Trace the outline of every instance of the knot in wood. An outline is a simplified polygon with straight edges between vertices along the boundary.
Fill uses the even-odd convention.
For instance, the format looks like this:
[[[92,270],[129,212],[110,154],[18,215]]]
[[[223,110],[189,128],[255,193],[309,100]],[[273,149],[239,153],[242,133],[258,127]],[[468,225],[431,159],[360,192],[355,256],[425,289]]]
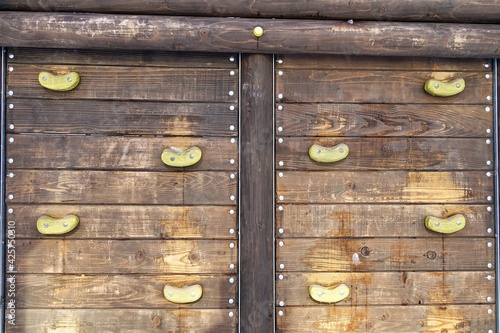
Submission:
[[[428,259],[433,260],[437,258],[437,253],[434,251],[428,251],[425,255]]]
[[[158,328],[160,327],[162,322],[162,318],[160,316],[156,315],[152,318],[152,324],[153,328]]]
[[[145,251],[139,250],[135,255],[135,259],[139,261],[142,261],[143,260],[145,255],[144,252]]]
[[[363,256],[369,256],[371,252],[371,250],[366,246],[365,246],[361,248],[360,251]]]

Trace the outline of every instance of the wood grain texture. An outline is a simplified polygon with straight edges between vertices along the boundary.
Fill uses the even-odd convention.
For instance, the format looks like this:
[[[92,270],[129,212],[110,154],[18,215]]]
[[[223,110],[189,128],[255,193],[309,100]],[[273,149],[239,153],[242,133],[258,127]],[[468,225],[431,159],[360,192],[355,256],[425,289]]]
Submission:
[[[236,196],[236,180],[230,178],[229,172],[143,172],[121,171],[94,171],[14,170],[14,178],[9,178],[7,188],[9,194],[13,195],[12,203],[41,203],[118,204],[131,204],[204,205],[231,205],[237,201],[229,199],[232,195]]]
[[[310,285],[316,284],[328,287],[338,285],[343,283],[348,285],[350,289],[350,296],[335,305],[339,307],[348,306],[356,307],[388,305],[398,306],[403,305],[430,305],[453,304],[483,304],[488,303],[493,307],[495,302],[495,281],[486,279],[491,272],[482,271],[480,272],[378,272],[356,273],[308,273],[286,274],[286,279],[277,280],[277,303],[284,301],[286,306],[321,306],[322,304],[314,301],[309,295],[308,289]]]
[[[228,0],[187,1],[167,3],[160,0],[147,1],[147,4],[136,0],[119,0],[112,6],[106,5],[98,0],[88,0],[76,2],[69,0],[47,1],[42,3],[25,0],[4,0],[0,6],[1,10],[64,11],[83,11],[105,13],[121,13],[179,15],[257,17],[282,18],[319,18],[375,20],[451,22],[499,22],[500,11],[497,7],[498,3],[494,0],[478,1],[468,1],[462,0],[451,3],[444,0],[424,0],[416,3],[412,1],[378,0],[373,1],[363,0],[349,3],[341,0],[323,0],[311,2],[299,2],[291,0],[272,1],[260,0],[255,1],[245,0],[232,1]]]
[[[472,104],[492,104],[485,98],[492,95],[492,78],[486,79],[484,73],[458,72],[404,71],[386,71],[320,70],[293,69],[285,72],[276,79],[276,96],[282,94],[283,98],[276,97],[278,102],[307,102],[318,103],[330,102],[383,103],[459,104],[463,105]],[[444,98],[434,97],[424,91],[423,86],[428,79],[436,79],[448,81],[457,78],[464,78],[467,86],[463,92],[455,96]]]
[[[146,242],[137,240],[65,240],[57,239],[35,240],[20,240],[16,240],[16,268],[18,273],[46,274],[53,273],[78,274],[219,274],[235,274],[236,270],[229,267],[230,263],[237,265],[237,246],[230,248],[231,240],[185,240],[151,241]]]
[[[79,136],[57,135],[12,135],[13,142],[9,143],[8,154],[15,162],[9,166],[11,170],[28,168],[39,169],[78,169],[111,170],[183,171],[222,170],[237,172],[238,168],[238,144],[236,138],[233,143],[229,138],[211,137],[198,138],[188,137],[173,137],[163,138],[143,137]],[[202,150],[202,157],[200,162],[187,168],[176,168],[166,166],[161,160],[162,150],[174,147],[186,149],[196,146]]]
[[[36,221],[41,215],[63,216],[74,214],[80,217],[80,224],[74,232],[64,235],[67,239],[145,239],[149,240],[162,239],[236,239],[237,235],[236,206],[154,206],[140,205],[136,206],[122,205],[35,205],[11,204],[7,207],[13,210],[8,216],[9,220],[16,222],[16,238],[42,238],[36,227]]]
[[[277,178],[277,192],[280,203],[488,203],[487,198],[493,194],[493,182],[492,177],[487,177],[485,172],[476,171],[462,172],[415,172],[393,171],[369,171],[359,172],[339,171],[334,173],[323,171],[314,172],[286,171],[283,176]]]
[[[16,312],[17,319],[16,326],[9,326],[5,332],[33,333],[46,332],[73,332],[84,333],[97,331],[119,333],[129,333],[142,332],[146,333],[167,332],[173,333],[182,332],[196,332],[202,329],[208,332],[231,333],[237,332],[237,315],[235,310],[228,309],[145,309],[135,308],[137,309],[21,309]],[[229,312],[233,312],[233,317],[229,317]]]
[[[468,332],[477,332],[486,331],[495,327],[495,316],[488,314],[488,309],[491,309],[491,305],[465,305],[461,306],[448,305],[444,306],[394,306],[360,307],[337,307],[333,306],[311,307],[287,307],[284,311],[284,316],[278,317],[277,332],[341,332],[364,333],[368,332],[399,333],[411,332],[416,333]]]
[[[280,135],[287,136],[413,136],[440,137],[481,137],[488,135],[485,129],[492,129],[493,113],[493,105],[454,105],[432,104],[375,104],[301,103],[292,104],[278,103],[278,107],[283,109],[276,111],[276,124],[283,129]],[[486,111],[488,106],[490,111]]]
[[[236,136],[237,132],[230,129],[231,124],[237,127],[238,119],[238,108],[237,103],[224,104],[218,103],[174,103],[142,101],[67,100],[54,100],[9,98],[7,103],[13,107],[7,111],[7,121],[15,127],[8,132],[27,133],[60,133],[83,134],[132,135],[201,136],[205,135],[222,136]],[[235,110],[229,110],[232,105]]]
[[[390,271],[475,271],[488,270],[488,264],[495,264],[494,248],[486,246],[488,242],[493,242],[494,238],[444,238],[440,239],[432,238],[407,239],[403,241],[398,238],[335,239],[294,239],[283,239],[283,246],[277,246],[277,263],[283,263],[285,268],[282,272],[309,272]],[[358,259],[352,258],[356,253]],[[493,265],[491,269],[493,274]]]
[[[286,204],[276,211],[277,228],[283,228],[283,233],[277,236],[281,238],[322,237],[320,238],[397,237],[403,238],[410,237],[443,237],[443,235],[429,231],[425,226],[424,221],[426,216],[430,215],[442,218],[446,218],[455,214],[463,214],[466,218],[466,226],[461,232],[449,235],[445,237],[492,237],[494,228],[493,212],[488,210],[486,205],[403,205],[395,204],[391,205],[361,204],[309,205],[302,205]]]
[[[92,49],[149,50],[178,51],[263,53],[309,53],[401,56],[491,58],[498,56],[500,51],[497,47],[500,25],[385,22],[356,21],[351,24],[345,21],[317,20],[279,20],[229,17],[215,18],[173,17],[69,13],[36,13],[3,11],[0,22],[3,28],[0,38],[0,44],[11,47],[75,48]],[[253,37],[252,30],[256,25],[264,27],[265,34],[259,38]]]
[[[493,152],[490,145],[485,144],[485,139],[414,138],[345,138],[341,137],[325,138],[299,137],[295,138],[286,138],[283,143],[277,145],[276,154],[276,159],[283,162],[284,166],[277,166],[278,169],[287,170],[305,170],[309,171],[316,170],[330,171],[343,170],[472,170],[492,170]],[[314,161],[309,157],[308,150],[314,143],[326,147],[331,147],[342,143],[349,147],[349,155],[343,160],[336,163],[319,163]],[[490,160],[490,166],[486,162]]]

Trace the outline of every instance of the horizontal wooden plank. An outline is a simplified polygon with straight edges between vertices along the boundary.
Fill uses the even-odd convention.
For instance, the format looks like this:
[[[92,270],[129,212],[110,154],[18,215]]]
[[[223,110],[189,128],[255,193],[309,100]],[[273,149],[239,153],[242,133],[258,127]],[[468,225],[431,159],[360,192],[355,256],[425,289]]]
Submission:
[[[27,308],[39,308],[43,309],[52,308],[107,308],[136,309],[139,303],[141,308],[174,309],[182,308],[186,309],[197,308],[203,309],[226,308],[234,308],[236,303],[230,304],[229,299],[235,300],[237,284],[229,282],[230,277],[221,275],[179,275],[175,276],[127,275],[70,275],[48,274],[43,275],[37,274],[33,275],[17,274],[15,278],[16,288],[16,309]],[[163,295],[163,286],[168,285],[179,287],[200,284],[204,292],[201,299],[194,303],[178,305],[167,301]]]
[[[482,171],[454,172],[416,172],[394,171],[366,171],[360,172],[338,171],[334,172],[320,171],[315,172],[295,171],[288,171],[283,173],[283,177],[277,177],[277,195],[280,203],[396,203],[487,203],[493,200],[493,177],[487,177],[486,173]]]
[[[230,264],[237,265],[237,247],[234,241],[226,240],[174,240],[152,241],[145,242],[141,240],[63,240],[59,239],[43,240],[24,240],[18,239],[15,243],[16,257],[15,268],[18,273],[47,274],[52,273],[79,274],[235,274],[237,268],[230,269]],[[231,243],[235,244],[234,248],[230,248]]]
[[[61,217],[71,214],[77,215],[81,221],[75,231],[65,235],[64,238],[93,239],[235,239],[237,234],[236,211],[236,206],[154,206],[138,205],[134,206],[118,205],[34,205],[12,204],[8,206],[9,211],[7,217],[14,227],[16,238],[38,238],[43,237],[36,228],[36,221],[40,216],[45,215],[56,217]]]
[[[287,272],[306,272],[383,271],[457,271],[482,271],[488,269],[488,264],[492,265],[490,270],[493,272],[495,260],[493,246],[489,247],[488,243],[493,244],[494,238],[426,238],[412,239],[386,238],[354,239],[303,239],[291,238],[281,240],[283,245],[277,247],[277,263],[284,264],[283,275]]]
[[[229,69],[202,69],[143,67],[100,66],[68,65],[41,65],[17,64],[7,78],[7,89],[13,92],[13,96],[24,98],[64,99],[89,99],[122,100],[180,101],[215,102],[236,102],[238,94],[238,73],[231,75]],[[41,71],[46,71],[56,74],[62,74],[75,71],[80,74],[80,84],[73,90],[66,92],[51,91],[42,87],[38,81],[38,76]]]
[[[314,284],[329,287],[344,284],[349,285],[350,295],[346,299],[336,304],[338,306],[349,306],[358,307],[380,305],[433,305],[456,304],[483,304],[488,303],[494,306],[495,302],[495,279],[488,280],[487,276],[493,274],[489,272],[378,272],[356,273],[337,273],[318,273],[286,274],[286,279],[277,280],[276,290],[277,294],[276,298],[278,303],[283,301],[287,307],[292,306],[321,306],[322,304],[314,301],[309,295],[309,286]]]
[[[155,51],[135,51],[68,49],[18,48],[8,48],[8,55],[12,55],[7,58],[9,65],[14,66],[18,63],[45,64],[52,64],[59,65],[63,64],[82,65],[114,65],[123,66],[185,68],[219,68],[238,69],[238,58],[232,54],[208,53],[169,52]],[[233,60],[229,59],[233,56]]]
[[[487,79],[484,73],[462,72],[405,71],[395,71],[313,70],[293,69],[291,70],[284,70],[282,75],[277,76],[276,83],[276,91],[277,101],[289,103],[294,102],[308,102],[319,103],[330,102],[385,103],[460,104],[492,104],[486,97],[492,95],[492,82],[491,75]],[[432,96],[424,91],[424,84],[429,79],[435,79],[449,81],[458,78],[465,78],[466,86],[464,91],[457,95],[445,98]],[[278,97],[282,93],[282,98]]]
[[[236,203],[229,197],[237,194],[236,179],[230,179],[230,172],[143,172],[121,171],[81,171],[25,170],[13,170],[13,178],[8,178],[7,187],[8,194],[14,197],[8,201],[14,203],[73,203],[84,204],[88,203],[99,204],[141,204],[204,205],[230,205]]]
[[[404,333],[408,332],[417,333],[469,332],[487,332],[495,329],[495,315],[489,314],[489,310],[495,308],[491,305],[464,305],[462,306],[394,306],[360,307],[339,307],[333,306],[311,307],[289,307],[279,310],[284,311],[283,316],[277,316],[277,332],[343,332],[362,333],[369,332],[392,333]]]
[[[183,332],[195,332],[201,329],[221,333],[237,333],[237,316],[236,311],[229,309],[162,309],[152,310],[139,308],[133,309],[21,309],[16,311],[16,317],[15,326],[7,324],[6,332],[18,333],[35,332],[90,332],[95,331],[128,333],[139,332],[143,333],[168,332],[174,333]],[[232,312],[234,316],[228,316]]]
[[[166,137],[162,138],[146,137],[124,137],[96,136],[30,135],[9,135],[8,155],[15,162],[9,165],[10,170],[27,168],[38,169],[78,169],[123,170],[172,171],[187,170],[192,171],[211,170],[224,170],[238,172],[238,145],[236,139],[213,137],[196,138],[188,137]],[[164,149],[175,147],[186,149],[194,146],[199,147],[202,152],[202,157],[199,163],[187,168],[168,167],[161,160],[161,156]]]
[[[410,105],[402,104],[320,104],[313,103],[286,104],[279,103],[276,112],[276,125],[283,128],[279,135],[286,136],[415,136],[438,137],[482,137],[489,135],[485,130],[493,128],[493,105],[454,105],[432,104],[414,104]]]
[[[294,137],[284,139],[283,143],[276,146],[277,169],[286,170],[413,170],[493,170],[493,146],[485,143],[486,139],[444,138],[327,138]],[[342,143],[346,144],[349,148],[349,154],[347,158],[337,163],[319,163],[312,160],[308,153],[310,147],[315,144],[327,147],[331,147]],[[283,166],[278,162],[283,162]]]
[[[361,204],[325,205],[295,205],[287,204],[278,209],[276,214],[277,228],[282,228],[283,232],[278,237],[294,238],[309,237],[321,237],[325,238],[336,237],[340,238],[351,237],[442,237],[442,234],[432,232],[427,229],[424,222],[426,216],[435,216],[441,218],[446,218],[455,214],[463,214],[466,218],[466,227],[459,232],[447,235],[447,237],[492,237],[494,229],[494,220],[492,206],[480,205],[380,205]]]
[[[227,136],[236,136],[238,131],[230,129],[232,124],[237,130],[238,112],[229,108],[237,109],[237,104],[205,103],[181,103],[138,101],[69,100],[52,100],[8,98],[7,123],[15,127],[7,129],[11,133],[61,133],[84,134],[104,134],[108,135],[125,134],[137,135],[200,136],[206,135]]]

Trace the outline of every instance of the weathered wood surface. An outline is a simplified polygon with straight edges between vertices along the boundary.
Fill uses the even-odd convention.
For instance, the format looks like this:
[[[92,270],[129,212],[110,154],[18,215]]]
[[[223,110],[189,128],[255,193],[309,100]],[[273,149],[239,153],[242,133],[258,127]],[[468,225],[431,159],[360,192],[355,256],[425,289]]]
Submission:
[[[96,49],[156,50],[212,52],[285,53],[308,53],[402,56],[423,56],[487,58],[499,56],[500,51],[498,46],[500,31],[500,25],[428,23],[380,22],[356,21],[351,24],[345,21],[316,20],[274,20],[266,19],[173,17],[68,13],[37,13],[4,11],[0,19],[0,24],[3,28],[0,38],[0,44],[11,47],[75,48]],[[253,36],[252,31],[255,26],[263,26],[265,33],[260,39]]]
[[[62,217],[72,213],[80,217],[80,223],[75,231],[63,237],[70,239],[143,239],[147,240],[162,239],[236,239],[237,235],[236,206],[172,206],[124,205],[36,205],[8,204],[13,211],[7,215],[8,221],[16,221],[16,238],[42,238],[36,227],[36,220],[43,215]]]
[[[63,65],[41,65],[17,64],[15,68],[7,77],[7,89],[13,92],[13,96],[20,98],[67,99],[139,100],[158,101],[236,102],[238,93],[237,85],[238,81],[237,74],[231,75],[229,69],[199,69],[177,68],[102,66]],[[75,72],[79,73],[81,80],[79,85],[73,90],[66,92],[53,91],[43,88],[38,81],[38,76],[41,71],[46,71],[56,74]],[[232,91],[233,95],[228,94]]]
[[[413,136],[440,137],[480,137],[489,136],[487,129],[492,130],[493,112],[492,104],[486,105],[455,105],[433,104],[378,104],[296,103],[290,104],[278,102],[277,106],[283,110],[276,110],[276,121],[277,127],[282,127],[282,131],[277,134],[284,136]]]
[[[379,333],[404,333],[408,332],[417,333],[472,332],[481,332],[495,329],[495,316],[487,312],[494,307],[490,305],[465,305],[461,306],[451,305],[445,306],[388,306],[366,307],[339,307],[333,306],[311,307],[288,307],[283,309],[284,315],[278,317],[277,332],[314,332],[321,333],[326,332]]]
[[[229,138],[209,137],[200,138],[188,137],[173,137],[155,138],[151,137],[95,136],[33,135],[12,135],[8,138],[15,140],[8,145],[8,156],[15,161],[9,166],[9,170],[20,169],[76,169],[121,170],[173,171],[186,170],[192,171],[221,170],[237,172],[238,168],[238,144],[235,138],[232,143]],[[175,147],[186,149],[198,146],[202,151],[202,157],[199,163],[187,168],[176,168],[166,166],[161,160],[161,155],[164,149]]]
[[[284,263],[284,272],[313,272],[388,271],[401,271],[405,270],[418,271],[483,271],[488,269],[488,264],[495,264],[494,247],[488,247],[488,242],[493,243],[495,238],[444,238],[440,239],[434,238],[402,239],[398,238],[334,239],[301,239],[283,239],[283,246],[278,246],[276,256],[278,264]],[[493,266],[490,270],[494,273]],[[353,255],[357,254],[357,260]]]
[[[93,332],[132,333],[138,332],[145,333],[168,332],[172,333],[185,332],[198,332],[202,330],[206,332],[231,333],[237,332],[237,312],[232,309],[153,309],[150,310],[138,308],[134,309],[21,309],[16,312],[16,326],[8,326],[8,332],[30,333],[49,332]],[[233,316],[228,316],[231,311]]]
[[[311,70],[296,69],[288,71],[283,70],[283,74],[278,76],[276,82],[276,101],[285,103],[296,102],[328,102],[332,103],[342,101],[361,103],[379,103],[458,104],[462,105],[479,104],[492,104],[487,100],[487,96],[492,96],[492,77],[486,78],[484,73],[466,72],[394,71]],[[432,96],[424,91],[423,86],[428,79],[435,79],[448,81],[462,77],[466,82],[466,87],[464,91],[457,95],[445,98]],[[282,98],[277,96],[283,94]]]
[[[331,171],[342,170],[489,170],[493,171],[493,152],[490,145],[485,144],[485,139],[433,138],[346,138],[339,137],[326,138],[296,137],[298,138],[285,138],[283,144],[278,144],[279,148],[276,153],[276,159],[283,162],[284,166],[277,166],[278,169],[291,170],[327,170]],[[331,147],[343,143],[349,147],[349,154],[346,159],[333,164],[315,162],[309,156],[308,151],[312,144],[317,144],[327,147]]]
[[[108,308],[133,309],[140,307],[144,309],[151,308],[165,309],[192,308],[208,309],[219,308],[234,308],[236,303],[229,304],[228,299],[235,300],[237,284],[229,282],[229,276],[217,275],[141,275],[134,274],[128,275],[98,275],[16,274],[17,297],[16,308],[39,308],[43,309],[54,308],[97,308],[101,309]],[[195,303],[181,305],[168,302],[163,295],[163,288],[166,284],[179,287],[197,284],[203,285],[203,297]]]
[[[229,240],[170,240],[166,241],[120,240],[63,240],[59,239],[47,240],[28,240],[18,239],[15,244],[16,248],[16,269],[18,273],[46,274],[53,273],[78,274],[217,274],[235,274],[237,268],[230,269],[230,264],[237,265],[238,247],[230,248],[230,244],[236,242]]]
[[[284,232],[277,237],[286,238],[320,237],[324,238],[393,237],[401,237],[404,243],[404,237],[442,237],[443,235],[428,230],[424,225],[425,217],[429,215],[444,218],[457,214],[463,214],[466,218],[466,228],[457,233],[450,234],[445,237],[493,237],[494,221],[492,206],[480,205],[409,205],[387,204],[379,205],[375,204],[305,205],[286,204],[281,206],[281,210],[276,210],[277,228],[282,228]]]
[[[493,195],[493,185],[492,178],[487,176],[484,171],[436,172],[375,171],[352,172],[346,171],[340,171],[333,173],[325,171],[319,172],[285,171],[283,177],[277,177],[277,193],[280,203],[429,203],[488,203],[487,197]]]
[[[236,197],[231,201],[230,196],[236,196],[236,179],[231,179],[230,172],[149,172],[115,171],[21,170],[14,170],[14,178],[8,178],[7,185],[7,193],[14,196],[8,203],[29,203],[116,204],[129,204],[212,205],[228,205],[235,204]]]
[[[495,299],[495,279],[488,280],[487,275],[492,276],[492,272],[482,271],[480,272],[378,272],[356,273],[316,273],[286,274],[286,279],[277,280],[277,303],[284,301],[286,306],[321,306],[322,304],[315,302],[309,295],[308,289],[310,285],[315,284],[326,286],[333,286],[345,283],[350,287],[350,295],[344,300],[336,304],[336,306],[354,306],[359,307],[381,305],[423,305],[460,304],[490,304],[494,307]]]
[[[376,20],[451,22],[499,22],[500,11],[496,0],[472,1],[461,0],[452,2],[441,0],[406,1],[384,0],[371,1],[367,0],[360,0],[352,2],[325,0],[310,2],[299,2],[292,0],[273,1],[263,0],[252,1],[248,0],[221,0],[169,2],[158,0],[149,1],[145,3],[137,0],[123,0],[117,1],[111,6],[105,4],[98,0],[88,0],[76,2],[67,0],[36,2],[25,0],[4,0],[0,6],[2,10],[62,11],[85,11],[92,12],[177,15],[258,17],[281,18],[318,18]]]
[[[238,118],[237,103],[226,104],[216,103],[174,103],[139,101],[70,100],[21,99],[14,98],[9,98],[8,103],[12,108],[7,111],[7,122],[14,125],[13,129],[8,128],[9,132],[25,133],[29,132],[40,133],[102,134],[111,135],[137,135],[148,134],[152,135],[187,136],[201,136],[205,135],[222,136],[237,136],[237,131],[229,129],[232,124],[237,130]],[[235,110],[230,110],[231,105]]]

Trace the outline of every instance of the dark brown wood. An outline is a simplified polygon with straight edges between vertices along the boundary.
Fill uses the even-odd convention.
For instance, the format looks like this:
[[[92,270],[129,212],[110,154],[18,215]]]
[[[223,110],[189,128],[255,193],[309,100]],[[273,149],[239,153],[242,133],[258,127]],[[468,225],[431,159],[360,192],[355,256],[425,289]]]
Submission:
[[[240,189],[242,194],[240,200],[240,300],[240,326],[241,332],[272,332],[274,328],[274,250],[273,233],[274,227],[273,172],[273,148],[274,144],[273,131],[273,57],[266,55],[243,55],[241,62],[241,124]]]
[[[476,0],[472,1],[462,0],[450,2],[445,0],[400,1],[394,0],[361,0],[348,2],[340,0],[323,0],[306,2],[290,0],[271,1],[267,0],[209,0],[203,1],[191,0],[167,2],[160,0],[153,0],[146,3],[136,0],[123,0],[115,1],[112,6],[97,0],[86,0],[77,2],[70,0],[46,1],[42,2],[25,0],[4,0],[0,5],[0,10],[67,11],[83,11],[94,12],[178,15],[258,17],[281,18],[319,18],[376,20],[452,22],[499,22],[500,11],[498,7],[498,2],[494,0]]]
[[[399,23],[356,21],[351,23],[344,21],[282,20],[226,18],[205,18],[120,15],[10,12],[5,11],[0,18],[2,29],[0,44],[11,47],[77,48],[94,49],[158,50],[181,51],[276,53],[308,53],[402,56],[424,56],[485,58],[498,56],[500,52],[498,47],[500,32],[500,25],[428,23]],[[262,26],[265,32],[259,39],[253,36],[252,31],[255,26]]]

